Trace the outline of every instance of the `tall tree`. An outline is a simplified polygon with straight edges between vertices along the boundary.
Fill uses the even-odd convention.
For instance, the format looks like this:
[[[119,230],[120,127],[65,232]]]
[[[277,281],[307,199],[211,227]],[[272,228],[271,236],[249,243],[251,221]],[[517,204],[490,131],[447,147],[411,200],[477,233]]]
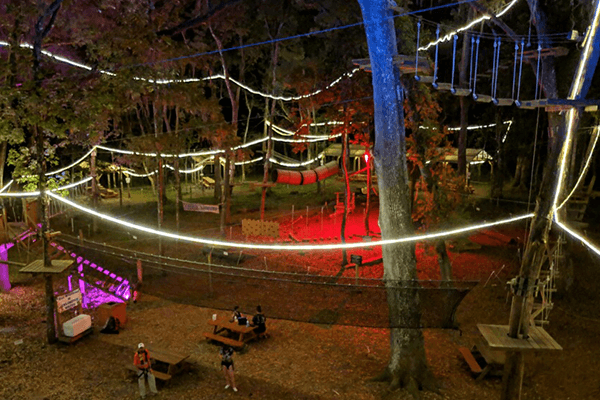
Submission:
[[[397,38],[389,2],[385,0],[358,0],[362,11],[372,69],[375,130],[374,162],[378,177],[382,240],[411,235],[414,231],[412,225],[407,170],[403,104],[405,91],[400,82],[398,70],[392,62],[397,53]],[[383,247],[384,278],[387,294],[391,328],[390,332],[391,352],[389,363],[380,378],[391,381],[391,389],[404,386],[416,397],[420,387],[434,388],[433,377],[428,367],[425,353],[423,333],[418,329],[420,318],[418,291],[412,292],[403,288],[403,284],[417,279],[415,251],[413,244],[396,244]]]

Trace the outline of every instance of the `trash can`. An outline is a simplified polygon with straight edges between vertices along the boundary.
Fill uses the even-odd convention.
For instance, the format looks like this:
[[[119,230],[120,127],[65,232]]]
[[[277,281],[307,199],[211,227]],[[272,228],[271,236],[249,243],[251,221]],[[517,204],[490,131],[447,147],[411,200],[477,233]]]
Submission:
[[[113,302],[109,302],[99,306],[98,311],[98,323],[101,327],[105,326],[106,322],[111,316],[118,320],[120,327],[124,327],[127,321],[126,310],[126,303]]]

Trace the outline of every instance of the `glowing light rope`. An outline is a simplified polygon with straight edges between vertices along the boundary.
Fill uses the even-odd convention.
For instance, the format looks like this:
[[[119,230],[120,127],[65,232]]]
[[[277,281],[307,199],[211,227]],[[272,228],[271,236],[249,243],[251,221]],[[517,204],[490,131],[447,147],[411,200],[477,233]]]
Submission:
[[[585,245],[591,250],[600,256],[600,250],[585,238],[574,231],[567,226],[556,219],[555,218],[555,223],[566,232],[583,243]]]
[[[325,87],[324,89],[319,89],[313,92],[304,95],[294,96],[276,96],[253,89],[230,77],[229,80],[244,89],[251,93],[275,100],[288,101],[293,101],[311,97],[331,88],[337,84],[346,77],[350,78],[361,68],[356,68],[351,71],[343,74]],[[167,79],[154,79],[139,77],[133,77],[134,80],[147,82],[154,84],[165,85],[179,83],[195,83],[209,80],[220,79],[225,80],[225,76],[219,74],[201,78]],[[42,54],[63,63],[89,71],[94,69],[89,66],[55,54],[42,49]],[[112,76],[117,76],[116,74],[105,70],[97,70],[101,74]],[[31,44],[24,42],[18,45],[23,48],[34,49]],[[0,41],[0,46],[10,46],[10,42]]]
[[[274,158],[270,158],[269,161],[276,164],[288,167],[299,167],[309,165],[317,161],[325,156],[323,152],[316,157],[310,160],[309,160],[302,162],[295,163],[291,163],[280,161]]]
[[[509,132],[512,126],[513,120],[509,120],[511,121],[508,121],[508,126],[506,131],[502,139],[502,143],[504,143],[506,140]]]
[[[10,180],[1,190],[0,188],[0,193],[1,193],[8,189],[14,181],[15,180]]]
[[[41,195],[39,191],[34,191],[32,192],[10,192],[5,193],[0,191],[0,197],[32,197]],[[70,189],[70,188],[89,182],[93,177],[88,177],[79,181],[63,186],[53,189],[47,192],[49,194],[52,192]]]
[[[569,194],[563,201],[556,209],[561,209],[568,201],[576,191],[587,172],[598,140],[600,126],[595,126],[592,134],[594,137],[592,145],[585,163],[581,173],[571,192]]]
[[[269,121],[265,121],[266,124],[272,127],[275,132],[283,136],[293,136],[297,134],[301,128],[307,126],[307,124],[302,124],[298,131],[291,131],[273,124]],[[310,123],[309,126],[316,126],[337,125],[343,125],[345,122],[337,121],[328,121],[330,122]],[[328,140],[329,138],[335,136],[325,135],[302,135],[303,138]],[[336,138],[340,135],[335,135]]]
[[[388,239],[375,242],[363,242],[336,244],[314,245],[272,245],[252,243],[245,243],[224,241],[176,234],[159,230],[125,221],[105,214],[100,213],[52,193],[47,194],[55,199],[81,211],[95,216],[101,219],[129,228],[159,236],[195,243],[236,248],[249,249],[274,250],[286,250],[290,251],[301,250],[325,250],[359,248],[381,246],[394,244],[420,241],[455,235],[508,223],[524,220],[533,217],[532,213],[498,221],[486,223],[430,234],[425,234],[393,239]]]
[[[596,2],[596,7],[591,25],[587,32],[584,42],[584,49],[581,56],[574,82],[568,97],[570,99],[575,99],[581,93],[583,86],[583,77],[587,69],[587,64],[594,50],[592,45],[593,39],[597,33],[600,16],[600,2]],[[565,142],[561,150],[558,180],[554,195],[553,204],[553,211],[555,215],[556,222],[558,223],[557,205],[559,196],[563,188],[564,178],[569,149],[570,149],[573,135],[573,131],[576,124],[575,120],[579,113],[575,108],[571,108],[567,111],[566,118],[566,135]]]
[[[94,151],[96,147],[93,147],[93,148],[80,158],[69,165],[61,168],[60,169],[45,173],[46,176],[49,176],[57,174],[69,169],[79,164],[87,158]]]
[[[159,171],[157,170],[154,171],[149,173],[144,174],[140,174],[130,171],[123,171],[124,174],[129,175],[135,177],[148,177],[153,175],[157,173]]]
[[[443,42],[450,41],[454,35],[458,33],[469,29],[473,26],[483,21],[491,19],[491,17],[487,15],[484,15],[453,31],[443,36],[436,40],[431,42],[424,46],[418,48],[419,51],[423,51],[428,49],[431,47]],[[496,17],[499,18],[509,11],[519,0],[512,0],[503,10],[496,14]]]

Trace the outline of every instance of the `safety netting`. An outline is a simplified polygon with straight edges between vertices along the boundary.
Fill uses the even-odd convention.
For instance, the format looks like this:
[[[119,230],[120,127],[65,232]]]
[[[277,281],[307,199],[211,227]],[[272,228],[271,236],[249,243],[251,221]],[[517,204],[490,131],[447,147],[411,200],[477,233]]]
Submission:
[[[62,245],[127,279],[132,282],[136,281],[138,260],[143,264],[143,282],[137,289],[146,293],[176,302],[216,309],[231,310],[237,304],[244,313],[252,314],[257,305],[261,305],[267,317],[327,325],[344,325],[383,328],[425,328],[456,329],[455,311],[462,300],[477,283],[472,281],[385,281],[381,279],[352,278],[261,270],[161,256],[89,241],[80,242],[75,238],[63,236],[59,240]],[[390,316],[388,301],[393,296],[395,304],[394,314]]]

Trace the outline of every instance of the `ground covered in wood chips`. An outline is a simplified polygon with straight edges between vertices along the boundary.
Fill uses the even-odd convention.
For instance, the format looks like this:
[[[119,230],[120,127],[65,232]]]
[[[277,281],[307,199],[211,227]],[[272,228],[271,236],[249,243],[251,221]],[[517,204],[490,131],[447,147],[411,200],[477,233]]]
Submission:
[[[124,367],[131,363],[136,344],[143,341],[148,346],[190,355],[191,371],[174,377],[167,385],[159,384],[159,399],[228,399],[241,398],[264,399],[410,399],[404,390],[388,392],[386,384],[369,381],[384,368],[389,356],[389,329],[331,325],[321,325],[268,318],[268,339],[251,342],[245,350],[234,355],[239,393],[224,389],[225,382],[221,372],[217,346],[207,342],[201,333],[213,330],[207,323],[213,313],[224,314],[228,312],[171,301],[144,292],[138,302],[127,307],[129,321],[119,335],[93,334],[71,345],[47,345],[42,279],[15,275],[13,290],[0,294],[0,399],[135,399],[139,397],[133,373]],[[441,387],[440,394],[424,392],[423,399],[499,399],[501,378],[492,376],[476,382],[458,350],[459,346],[470,347],[481,338],[476,327],[477,323],[507,325],[509,308],[505,283],[517,273],[524,226],[511,226],[480,232],[470,237],[470,241],[481,245],[480,249],[460,252],[458,246],[450,251],[455,279],[480,282],[464,299],[456,313],[460,331],[428,329],[424,331],[427,355],[431,368]],[[558,352],[531,353],[527,355],[523,391],[523,399],[600,399],[600,339],[598,261],[582,247],[573,244],[569,262],[574,278],[567,291],[557,298],[546,330],[565,350]],[[307,252],[301,256],[257,252],[248,264],[257,263],[256,268],[270,268],[286,264],[315,268],[310,273],[332,274],[338,271],[340,251],[323,254]],[[440,279],[436,257],[428,246],[418,245],[417,250],[419,275],[421,279]],[[380,263],[361,270],[361,276],[379,278],[383,270]],[[305,232],[295,225],[293,237],[315,243],[309,232],[309,223],[305,223]],[[380,251],[363,249],[363,259],[379,257]],[[318,211],[313,217],[312,228],[321,231]],[[279,301],[318,301],[318,299],[296,299],[291,297]],[[151,252],[153,247],[140,241],[137,246]],[[354,277],[354,270],[343,273]]]

